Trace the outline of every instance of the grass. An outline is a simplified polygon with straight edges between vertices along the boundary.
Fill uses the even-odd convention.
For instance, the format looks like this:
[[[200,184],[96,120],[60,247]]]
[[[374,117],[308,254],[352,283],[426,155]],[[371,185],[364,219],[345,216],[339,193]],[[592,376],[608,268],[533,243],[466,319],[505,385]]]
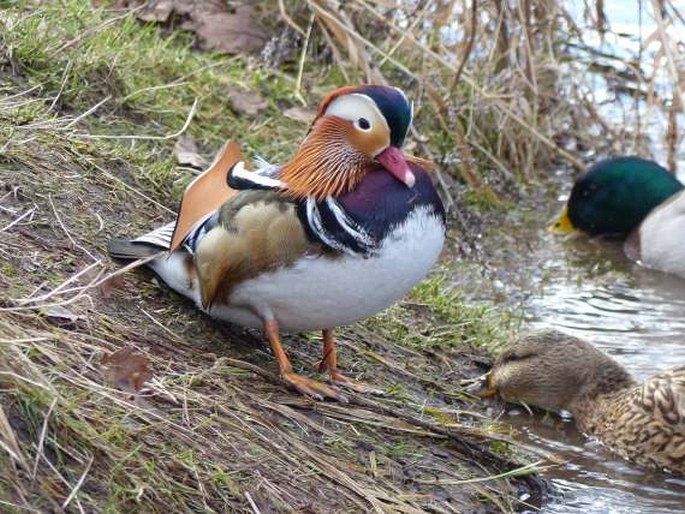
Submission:
[[[308,127],[283,115],[285,108],[299,105],[296,68],[292,63],[271,69],[256,59],[195,52],[189,35],[136,21],[135,16],[68,0],[59,4],[6,2],[0,11],[0,97],[0,229],[2,233],[0,281],[0,501],[5,511],[254,511],[328,512],[387,511],[509,511],[518,507],[521,488],[538,498],[543,484],[529,470],[517,477],[513,446],[502,436],[482,430],[477,407],[463,390],[461,379],[483,372],[470,356],[504,339],[508,321],[493,311],[465,306],[450,288],[446,268],[418,287],[399,306],[339,333],[339,357],[346,370],[388,393],[385,399],[354,396],[350,405],[314,402],[287,391],[275,377],[275,366],[260,336],[212,321],[142,271],[104,280],[116,268],[104,255],[111,236],[136,234],[171,218],[181,192],[194,174],[173,160],[174,136],[184,128],[211,155],[229,136],[238,138],[248,156],[260,154],[278,162],[288,157]],[[112,387],[104,380],[102,357],[129,346],[146,357],[153,376],[138,397]],[[341,80],[337,66],[307,61],[303,75],[314,86],[304,93],[310,106]],[[227,108],[226,91],[231,88],[260,93],[270,106],[255,116],[240,115]],[[321,347],[306,335],[288,337],[285,343],[297,369],[309,374]]]

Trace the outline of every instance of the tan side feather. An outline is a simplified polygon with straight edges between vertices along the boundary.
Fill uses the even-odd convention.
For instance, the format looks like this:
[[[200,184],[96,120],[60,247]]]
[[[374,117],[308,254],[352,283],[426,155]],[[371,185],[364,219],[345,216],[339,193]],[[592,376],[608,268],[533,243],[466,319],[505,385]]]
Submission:
[[[641,388],[640,403],[642,408],[646,410],[654,419],[677,430],[685,435],[685,365],[654,376],[648,379]]]
[[[247,191],[226,202],[220,211],[220,223],[202,239],[197,249],[195,259],[203,305],[206,309],[216,303],[226,303],[233,288],[238,284],[259,274],[292,264],[305,253],[321,251],[319,247],[311,245],[296,214],[295,205],[271,191]]]

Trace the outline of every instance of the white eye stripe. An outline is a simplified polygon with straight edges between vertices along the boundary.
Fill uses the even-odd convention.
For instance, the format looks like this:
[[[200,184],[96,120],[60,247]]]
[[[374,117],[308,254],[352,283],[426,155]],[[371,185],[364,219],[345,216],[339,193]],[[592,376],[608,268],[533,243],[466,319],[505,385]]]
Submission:
[[[387,122],[375,103],[369,96],[358,93],[350,93],[352,94],[343,95],[333,100],[327,108],[324,114],[326,116],[336,116],[351,121],[362,130],[367,130],[358,125],[360,119],[365,119],[369,123],[371,128],[377,125],[383,126],[390,134],[390,130]]]

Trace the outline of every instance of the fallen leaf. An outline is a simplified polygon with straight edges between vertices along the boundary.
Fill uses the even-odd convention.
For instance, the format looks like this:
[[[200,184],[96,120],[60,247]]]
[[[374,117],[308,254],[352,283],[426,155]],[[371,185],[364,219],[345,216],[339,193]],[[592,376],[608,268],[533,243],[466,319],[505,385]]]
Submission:
[[[285,110],[283,114],[287,117],[293,120],[298,121],[309,124],[313,121],[316,114],[314,110],[297,106]]]
[[[163,23],[180,22],[180,28],[196,33],[199,48],[219,51],[230,54],[260,54],[268,39],[268,34],[258,21],[255,9],[246,3],[231,9],[222,0],[113,0],[112,5],[116,8],[137,9],[136,16],[143,21]],[[101,0],[91,0],[94,5],[99,5]]]
[[[125,282],[123,275],[119,274],[120,275],[114,275],[104,280],[98,285],[98,289],[102,295],[102,296],[106,298],[110,297],[112,289],[119,289],[123,288]]]
[[[145,5],[137,15],[139,19],[150,22],[155,21],[164,23],[168,21],[175,9],[176,2],[173,0],[156,0],[145,4]]]
[[[237,6],[234,13],[226,12],[217,12],[213,9],[203,10],[197,9],[191,14],[192,28],[199,38],[200,48],[214,50],[230,54],[248,53],[255,54],[260,53],[267,41],[267,35],[264,29],[258,24],[253,7],[246,5]]]
[[[149,367],[149,361],[144,355],[134,351],[132,347],[126,347],[102,358],[101,362],[103,375],[106,381],[112,385],[130,393],[138,393],[142,387],[145,381],[149,380],[152,376]]]
[[[59,305],[52,306],[43,313],[44,317],[49,321],[56,324],[61,324],[74,323],[84,318],[83,317],[75,314],[71,311]]]
[[[228,93],[228,98],[234,111],[241,114],[254,115],[268,106],[267,101],[263,99],[259,93],[255,92],[247,92],[235,90],[230,90]]]
[[[195,168],[202,169],[206,168],[209,164],[208,160],[200,154],[195,140],[190,135],[182,135],[176,142],[174,146],[174,153],[180,165],[189,165]]]

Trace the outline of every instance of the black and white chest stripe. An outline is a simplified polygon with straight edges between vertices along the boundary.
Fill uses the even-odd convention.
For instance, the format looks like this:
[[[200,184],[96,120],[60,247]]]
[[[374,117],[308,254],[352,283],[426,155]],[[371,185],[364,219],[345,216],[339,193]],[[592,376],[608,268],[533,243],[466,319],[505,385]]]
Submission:
[[[378,240],[373,237],[349,216],[341,205],[331,196],[322,201],[317,201],[313,198],[308,198],[303,201],[296,202],[296,211],[309,239],[322,245],[327,249],[351,255],[371,255],[380,245]],[[253,172],[245,170],[243,162],[239,162],[229,171],[227,182],[230,187],[237,190],[259,189],[264,190],[277,190],[285,188],[285,184],[276,177],[280,167],[266,164],[261,168]]]
[[[297,205],[297,212],[300,220],[303,224],[309,238],[321,244],[327,248],[350,255],[357,255],[370,256],[379,248],[380,242],[350,217],[339,203],[331,197],[327,197],[324,201],[318,202],[313,198],[309,198]]]

